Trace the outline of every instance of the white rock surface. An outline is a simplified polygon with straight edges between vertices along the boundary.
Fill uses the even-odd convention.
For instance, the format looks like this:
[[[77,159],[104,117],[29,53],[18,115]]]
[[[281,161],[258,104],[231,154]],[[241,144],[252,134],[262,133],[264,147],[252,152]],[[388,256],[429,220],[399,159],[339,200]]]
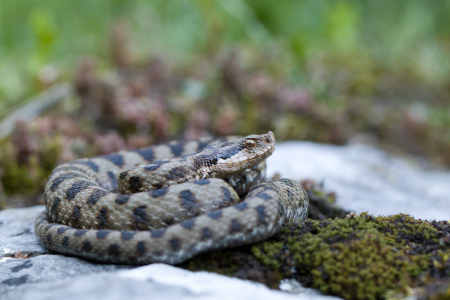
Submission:
[[[299,295],[269,289],[260,284],[205,272],[191,272],[163,264],[156,264],[135,268],[131,270],[117,270],[130,267],[94,264],[72,257],[66,257],[58,255],[42,255],[25,260],[12,259],[0,265],[0,299],[55,300],[63,299],[68,300],[108,299],[112,300],[133,299],[173,299],[177,300],[188,299],[256,299],[275,299],[286,300],[299,299]],[[333,297],[303,293],[300,299],[333,299]]]
[[[50,253],[44,248],[43,248],[37,240],[34,231],[34,222],[38,214],[44,210],[44,206],[38,206],[21,209],[12,209],[0,211],[0,259],[13,256],[16,251],[21,251],[24,253],[32,253],[37,255]]]
[[[39,244],[34,234],[33,222],[37,215],[44,210],[43,205],[29,208],[4,210],[0,212],[0,299],[26,299],[32,300],[63,299],[67,300],[126,299],[173,299],[177,300],[192,299],[256,299],[309,299],[314,300],[335,298],[312,293],[307,290],[300,294],[288,293],[269,289],[261,284],[206,272],[192,272],[164,264],[154,264],[141,267],[94,263],[74,257],[52,254]],[[20,250],[33,256],[24,260],[11,258],[15,252]]]
[[[12,209],[0,211],[0,300],[7,299],[45,300],[50,299],[80,300],[115,299],[163,299],[167,300],[202,299],[259,299],[305,299],[318,300],[339,298],[324,296],[307,289],[302,290],[299,294],[288,293],[269,289],[263,285],[256,283],[205,272],[192,272],[163,264],[155,264],[142,267],[113,265],[109,264],[98,264],[74,257],[52,254],[40,245],[34,233],[34,220],[44,209],[43,205],[20,209]],[[24,260],[12,258],[17,250],[28,254],[32,257]]]
[[[81,299],[85,300],[105,298],[111,299],[230,299],[327,299],[331,298],[294,286],[291,282],[283,281],[283,290],[298,290],[301,294],[295,294],[271,290],[262,285],[220,275],[203,272],[191,272],[162,264],[155,264],[138,268],[94,263],[73,257],[51,254],[39,244],[34,234],[34,219],[44,208],[40,206],[28,208],[0,211],[0,299]],[[275,153],[268,159],[268,175],[272,176],[277,171],[285,177],[296,179],[312,178],[319,181],[323,180],[327,189],[336,191],[339,197],[338,204],[347,209],[357,212],[368,211],[372,214],[381,214],[410,213],[417,218],[438,219],[450,219],[450,183],[450,172],[433,172],[421,170],[402,160],[370,147],[361,145],[350,145],[342,147],[301,142],[278,143]],[[11,258],[16,251],[32,254],[31,259],[23,260]]]
[[[450,171],[426,171],[411,162],[398,158],[369,146],[358,144],[343,146],[326,145],[307,142],[286,142],[277,144],[274,154],[268,158],[268,174],[269,178],[278,172],[284,177],[298,180],[308,178],[314,179],[319,182],[323,181],[326,189],[336,192],[338,196],[337,203],[343,208],[357,213],[367,211],[371,214],[378,215],[388,215],[402,213],[407,213],[417,218],[426,219],[450,220]]]

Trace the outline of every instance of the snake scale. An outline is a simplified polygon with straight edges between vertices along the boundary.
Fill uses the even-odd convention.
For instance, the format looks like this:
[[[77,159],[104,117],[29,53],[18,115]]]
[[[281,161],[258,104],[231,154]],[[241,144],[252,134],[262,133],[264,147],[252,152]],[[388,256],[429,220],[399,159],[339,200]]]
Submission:
[[[102,262],[125,264],[146,264],[156,262],[175,264],[183,262],[198,254],[215,249],[243,245],[263,240],[275,234],[287,220],[306,218],[308,198],[303,188],[295,181],[288,179],[265,182],[265,160],[275,149],[275,136],[270,132],[262,135],[252,135],[242,138],[231,137],[218,139],[206,138],[194,141],[173,142],[130,151],[123,151],[98,157],[81,159],[60,165],[54,169],[47,183],[44,196],[46,209],[35,221],[35,231],[41,243],[50,250]],[[244,201],[239,198],[246,194]]]

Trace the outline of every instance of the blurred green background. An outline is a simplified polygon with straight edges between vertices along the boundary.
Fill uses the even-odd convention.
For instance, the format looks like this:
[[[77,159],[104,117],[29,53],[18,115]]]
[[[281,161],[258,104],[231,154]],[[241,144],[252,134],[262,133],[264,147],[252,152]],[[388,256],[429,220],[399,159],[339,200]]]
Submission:
[[[83,54],[92,55],[99,59],[101,68],[110,68],[110,32],[114,22],[123,21],[129,29],[129,38],[135,58],[146,59],[153,52],[164,52],[183,63],[203,55],[209,55],[230,46],[245,47],[248,51],[261,52],[276,48],[280,70],[274,72],[286,72],[293,83],[310,85],[311,89],[321,89],[323,84],[317,77],[321,75],[323,65],[349,73],[363,85],[359,87],[361,93],[373,93],[370,84],[376,74],[388,72],[400,80],[408,78],[439,89],[449,89],[450,59],[448,54],[450,49],[450,1],[386,1],[318,1],[314,0],[288,1],[225,0],[167,1],[84,0],[70,1],[46,0],[0,1],[0,112],[41,89],[36,79],[45,66],[52,65],[67,79]],[[314,65],[318,60],[322,65]]]
[[[74,88],[73,95],[28,123],[19,123],[9,136],[0,136],[0,196],[41,194],[48,175],[57,164],[81,157],[91,156],[183,138],[192,139],[207,135],[249,134],[273,131],[278,140],[306,140],[323,143],[343,144],[357,140],[405,155],[424,158],[436,166],[450,167],[450,1],[383,0],[373,1],[336,1],[300,0],[292,1],[218,0],[168,1],[81,0],[73,1],[45,0],[0,1],[0,123],[32,96],[60,82],[70,82]],[[33,205],[36,201],[24,203],[7,200],[5,206]]]

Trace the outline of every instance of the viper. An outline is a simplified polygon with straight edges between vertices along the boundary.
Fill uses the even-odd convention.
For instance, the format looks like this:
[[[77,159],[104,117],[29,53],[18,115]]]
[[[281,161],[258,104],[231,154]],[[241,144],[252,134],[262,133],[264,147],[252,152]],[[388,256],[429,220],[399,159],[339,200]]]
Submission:
[[[46,209],[35,221],[35,231],[41,243],[49,250],[102,262],[125,264],[146,264],[156,262],[175,264],[183,262],[198,254],[220,248],[232,247],[257,242],[273,236],[286,221],[303,219],[307,217],[308,196],[299,183],[289,178],[265,182],[265,159],[272,154],[275,148],[275,138],[272,132],[260,135],[252,135],[242,138],[230,137],[218,139],[206,138],[193,141],[178,141],[130,151],[124,151],[97,157],[80,159],[57,166],[50,176],[45,188],[44,198]]]

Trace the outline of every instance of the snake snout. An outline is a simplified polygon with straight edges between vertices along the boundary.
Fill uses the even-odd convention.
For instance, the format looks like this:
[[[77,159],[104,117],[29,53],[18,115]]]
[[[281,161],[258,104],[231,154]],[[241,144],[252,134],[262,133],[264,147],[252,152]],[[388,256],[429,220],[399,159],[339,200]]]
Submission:
[[[265,136],[265,141],[267,144],[271,144],[273,143],[274,145],[275,141],[275,137],[272,131],[269,131],[266,137]]]
[[[263,135],[262,142],[263,145],[266,150],[264,154],[264,158],[266,158],[268,157],[274,152],[275,148],[275,137],[272,131],[269,131],[267,134]]]

